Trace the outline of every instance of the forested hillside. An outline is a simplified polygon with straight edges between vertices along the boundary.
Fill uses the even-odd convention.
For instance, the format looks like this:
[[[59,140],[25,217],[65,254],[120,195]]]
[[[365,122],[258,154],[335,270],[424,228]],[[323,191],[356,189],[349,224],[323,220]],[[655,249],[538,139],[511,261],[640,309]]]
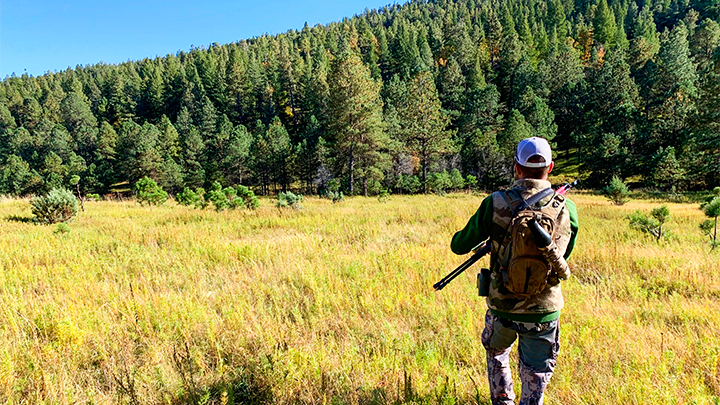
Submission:
[[[553,140],[560,154],[573,150],[590,185],[600,185],[614,175],[663,189],[693,189],[720,185],[720,32],[718,3],[706,0],[610,0],[441,0],[384,7],[332,24],[191,50],[160,58],[110,65],[83,66],[40,76],[9,77],[0,83],[0,194],[28,195],[66,184],[76,174],[84,191],[105,194],[116,185],[149,176],[171,192],[219,183],[252,185],[260,194],[291,188],[310,193],[337,188],[347,193],[420,192],[453,173],[476,177],[479,187],[492,188],[509,181],[513,148],[518,140],[535,134]]]

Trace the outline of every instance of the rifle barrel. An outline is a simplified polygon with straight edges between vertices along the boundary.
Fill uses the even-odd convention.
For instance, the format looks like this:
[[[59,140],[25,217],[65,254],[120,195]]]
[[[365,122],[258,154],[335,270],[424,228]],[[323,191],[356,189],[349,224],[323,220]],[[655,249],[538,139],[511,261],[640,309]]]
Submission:
[[[438,291],[444,288],[446,285],[485,255],[490,252],[491,243],[488,241],[482,248],[478,250],[468,259],[441,280],[433,285],[434,289]]]

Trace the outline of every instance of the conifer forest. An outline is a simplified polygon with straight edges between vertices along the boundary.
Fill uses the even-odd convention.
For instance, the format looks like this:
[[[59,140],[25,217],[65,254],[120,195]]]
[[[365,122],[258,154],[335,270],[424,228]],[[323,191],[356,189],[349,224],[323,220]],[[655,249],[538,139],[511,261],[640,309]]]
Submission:
[[[0,194],[20,196],[42,193],[78,178],[83,193],[108,194],[128,189],[141,178],[150,177],[171,194],[212,184],[247,185],[261,195],[289,190],[307,193],[342,191],[347,194],[410,193],[427,192],[435,182],[461,177],[486,190],[507,184],[512,178],[512,158],[517,141],[533,135],[550,139],[558,155],[574,158],[588,186],[599,187],[615,175],[641,186],[667,190],[707,189],[720,185],[720,4],[710,0],[441,0],[417,1],[370,10],[338,22],[249,39],[229,44],[213,44],[157,58],[123,63],[89,65],[38,76],[9,76],[0,83]]]

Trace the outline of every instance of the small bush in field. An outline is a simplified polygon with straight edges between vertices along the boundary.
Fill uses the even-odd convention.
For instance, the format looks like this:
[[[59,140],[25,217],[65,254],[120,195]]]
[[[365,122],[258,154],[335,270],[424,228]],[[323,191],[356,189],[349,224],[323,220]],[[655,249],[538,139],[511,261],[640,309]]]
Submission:
[[[34,216],[33,220],[38,223],[47,224],[53,224],[67,221],[74,217],[78,212],[78,201],[71,191],[63,188],[56,188],[51,190],[46,194],[42,196],[36,197],[30,200],[31,210]]]
[[[163,204],[168,198],[168,193],[161,188],[154,180],[146,176],[138,181],[135,185],[136,195],[137,201],[141,204],[156,205]]]
[[[185,187],[183,191],[175,196],[176,201],[181,205],[188,206],[193,206],[197,208],[200,204],[200,196],[195,192],[188,187]]]
[[[477,184],[477,177],[473,175],[468,175],[465,180],[465,183],[470,190],[472,190],[476,188]]]
[[[607,187],[604,188],[604,192],[607,197],[613,204],[618,205],[623,205],[630,200],[628,197],[630,192],[626,184],[617,176],[613,176],[613,177]]]
[[[718,219],[720,216],[720,187],[714,189],[713,193],[714,197],[712,195],[706,202],[701,205],[701,209],[709,219],[701,223],[700,226],[701,230],[710,238],[711,251],[720,245],[720,241],[718,238]]]
[[[298,209],[302,208],[301,203],[302,199],[302,195],[297,195],[293,193],[288,191],[289,192],[283,192],[279,193],[278,198],[276,205],[279,208],[289,208]]]
[[[630,221],[630,226],[643,232],[651,234],[658,242],[666,233],[663,229],[664,224],[668,221],[670,214],[668,209],[664,204],[662,206],[652,210],[650,217],[642,213],[639,210],[627,217]]]
[[[344,194],[340,191],[329,191],[322,197],[332,200],[333,203],[337,203],[345,200]]]
[[[221,211],[230,207],[230,202],[228,196],[224,191],[218,181],[212,183],[210,190],[209,188],[205,199],[214,205],[216,211]]]
[[[229,187],[223,188],[218,182],[214,182],[207,194],[203,188],[198,188],[195,192],[187,187],[175,197],[178,204],[203,209],[212,203],[218,212],[227,209],[236,209],[241,208],[256,209],[259,205],[259,200],[252,190],[245,186]]]
[[[456,191],[464,189],[466,185],[466,181],[465,180],[458,169],[453,169],[450,174],[450,180],[451,186],[450,188]]]
[[[390,192],[386,189],[381,189],[378,195],[378,201],[381,202],[388,202],[390,199]]]
[[[238,185],[236,189],[237,189],[237,199],[242,200],[245,208],[253,209],[257,209],[259,206],[259,201],[257,197],[252,190],[242,185]]]
[[[55,234],[59,236],[64,236],[70,233],[70,227],[64,222],[58,223],[54,233]]]

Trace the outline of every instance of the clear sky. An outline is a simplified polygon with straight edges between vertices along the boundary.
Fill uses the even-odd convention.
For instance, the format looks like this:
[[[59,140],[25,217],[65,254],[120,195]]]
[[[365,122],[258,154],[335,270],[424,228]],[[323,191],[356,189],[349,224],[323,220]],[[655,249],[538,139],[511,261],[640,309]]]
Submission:
[[[394,3],[394,0],[257,0],[253,1],[207,0],[130,0],[120,1],[86,0],[0,0],[0,80],[13,73],[19,76],[25,73],[36,76],[81,65],[91,65],[101,62],[113,64],[171,54],[214,43],[224,44],[265,34],[276,34],[292,29],[301,29],[306,21],[310,25],[325,24],[361,13],[367,8],[371,9]]]

